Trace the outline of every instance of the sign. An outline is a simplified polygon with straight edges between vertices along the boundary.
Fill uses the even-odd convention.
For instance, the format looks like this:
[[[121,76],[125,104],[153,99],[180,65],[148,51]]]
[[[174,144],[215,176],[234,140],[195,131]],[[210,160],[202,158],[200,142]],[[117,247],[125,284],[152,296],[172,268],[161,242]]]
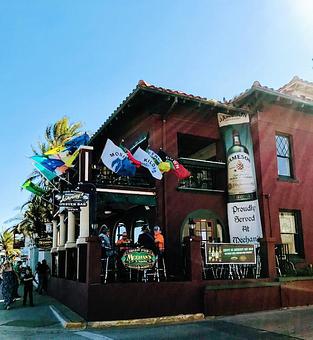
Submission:
[[[216,244],[207,242],[205,245],[205,261],[207,265],[218,264],[256,264],[256,258],[255,245],[251,244],[216,243]]]
[[[228,202],[227,207],[230,238],[231,243],[237,243],[258,244],[260,238],[262,238],[262,229],[258,202],[252,139],[250,131],[249,115],[244,113],[236,115],[231,115],[218,113],[218,121],[224,141],[227,157],[227,168]]]
[[[58,206],[74,210],[80,207],[86,207],[89,199],[89,194],[83,192],[77,191],[64,191],[62,194],[61,199]]]
[[[36,242],[36,246],[40,249],[46,250],[50,250],[52,247],[52,238],[37,238],[35,244]]]
[[[126,250],[123,255],[121,259],[122,262],[126,268],[141,270],[150,269],[154,266],[156,261],[156,257],[154,253],[150,250],[146,249],[137,248],[135,249]]]

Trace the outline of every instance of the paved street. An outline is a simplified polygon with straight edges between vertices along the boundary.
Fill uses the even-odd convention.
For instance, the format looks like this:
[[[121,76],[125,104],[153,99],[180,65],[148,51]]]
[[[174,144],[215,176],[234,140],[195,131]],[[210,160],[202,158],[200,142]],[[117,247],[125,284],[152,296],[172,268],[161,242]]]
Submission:
[[[22,300],[16,301],[11,310],[4,310],[1,302],[0,313],[0,339],[12,339],[16,340],[23,339],[96,339],[113,340],[124,339],[130,340],[145,339],[231,339],[309,339],[313,339],[313,307],[304,307],[274,311],[245,314],[235,316],[214,318],[197,322],[171,325],[150,326],[127,328],[93,329],[70,330],[64,329],[49,307],[52,306],[66,314],[72,320],[80,317],[72,312],[52,298],[35,294],[34,302],[36,307],[22,307]]]

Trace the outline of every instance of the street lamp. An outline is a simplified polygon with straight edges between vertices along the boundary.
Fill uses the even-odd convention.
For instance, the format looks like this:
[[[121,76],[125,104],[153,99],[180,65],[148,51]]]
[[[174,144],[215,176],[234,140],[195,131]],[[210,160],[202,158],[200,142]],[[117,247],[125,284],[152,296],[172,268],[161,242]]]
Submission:
[[[190,238],[191,236],[195,236],[195,228],[196,224],[194,220],[192,219],[194,218],[189,218],[189,223],[188,221],[189,229],[189,234]]]

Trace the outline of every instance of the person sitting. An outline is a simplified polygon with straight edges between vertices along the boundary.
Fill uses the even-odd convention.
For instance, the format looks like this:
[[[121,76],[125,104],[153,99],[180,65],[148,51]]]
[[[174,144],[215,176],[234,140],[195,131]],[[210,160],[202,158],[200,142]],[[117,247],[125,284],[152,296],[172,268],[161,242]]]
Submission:
[[[120,252],[124,251],[129,249],[129,244],[130,246],[131,241],[128,237],[127,232],[123,232],[122,235],[122,237],[116,242],[116,246],[117,246]]]
[[[161,232],[161,230],[159,226],[155,226],[154,229],[154,238],[155,244],[158,254],[163,255],[164,253],[165,248],[164,243],[164,238]]]
[[[154,237],[151,235],[149,227],[146,223],[142,228],[142,233],[139,235],[138,240],[138,244],[140,247],[152,250],[154,252],[156,252],[155,242],[154,241]]]

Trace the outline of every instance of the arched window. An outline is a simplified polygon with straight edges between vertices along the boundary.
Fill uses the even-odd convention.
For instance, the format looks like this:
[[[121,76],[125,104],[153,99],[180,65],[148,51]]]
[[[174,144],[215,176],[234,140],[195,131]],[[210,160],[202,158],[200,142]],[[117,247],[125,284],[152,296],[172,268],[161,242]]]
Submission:
[[[114,235],[114,244],[120,239],[123,232],[127,232],[127,229],[124,223],[123,222],[119,222],[119,224],[118,222],[115,228]]]
[[[132,231],[133,241],[135,244],[138,240],[138,238],[142,231],[142,227],[144,224],[148,224],[148,221],[144,218],[139,218],[135,220],[134,223]]]
[[[189,222],[191,218],[195,224],[194,234],[197,236],[200,236],[203,242],[216,242],[214,243],[226,242],[225,237],[225,231],[223,225],[221,221],[217,215],[211,211],[202,209],[204,210],[199,210],[192,213],[188,215],[185,219],[184,224],[182,228],[182,240],[185,236],[189,236]]]

